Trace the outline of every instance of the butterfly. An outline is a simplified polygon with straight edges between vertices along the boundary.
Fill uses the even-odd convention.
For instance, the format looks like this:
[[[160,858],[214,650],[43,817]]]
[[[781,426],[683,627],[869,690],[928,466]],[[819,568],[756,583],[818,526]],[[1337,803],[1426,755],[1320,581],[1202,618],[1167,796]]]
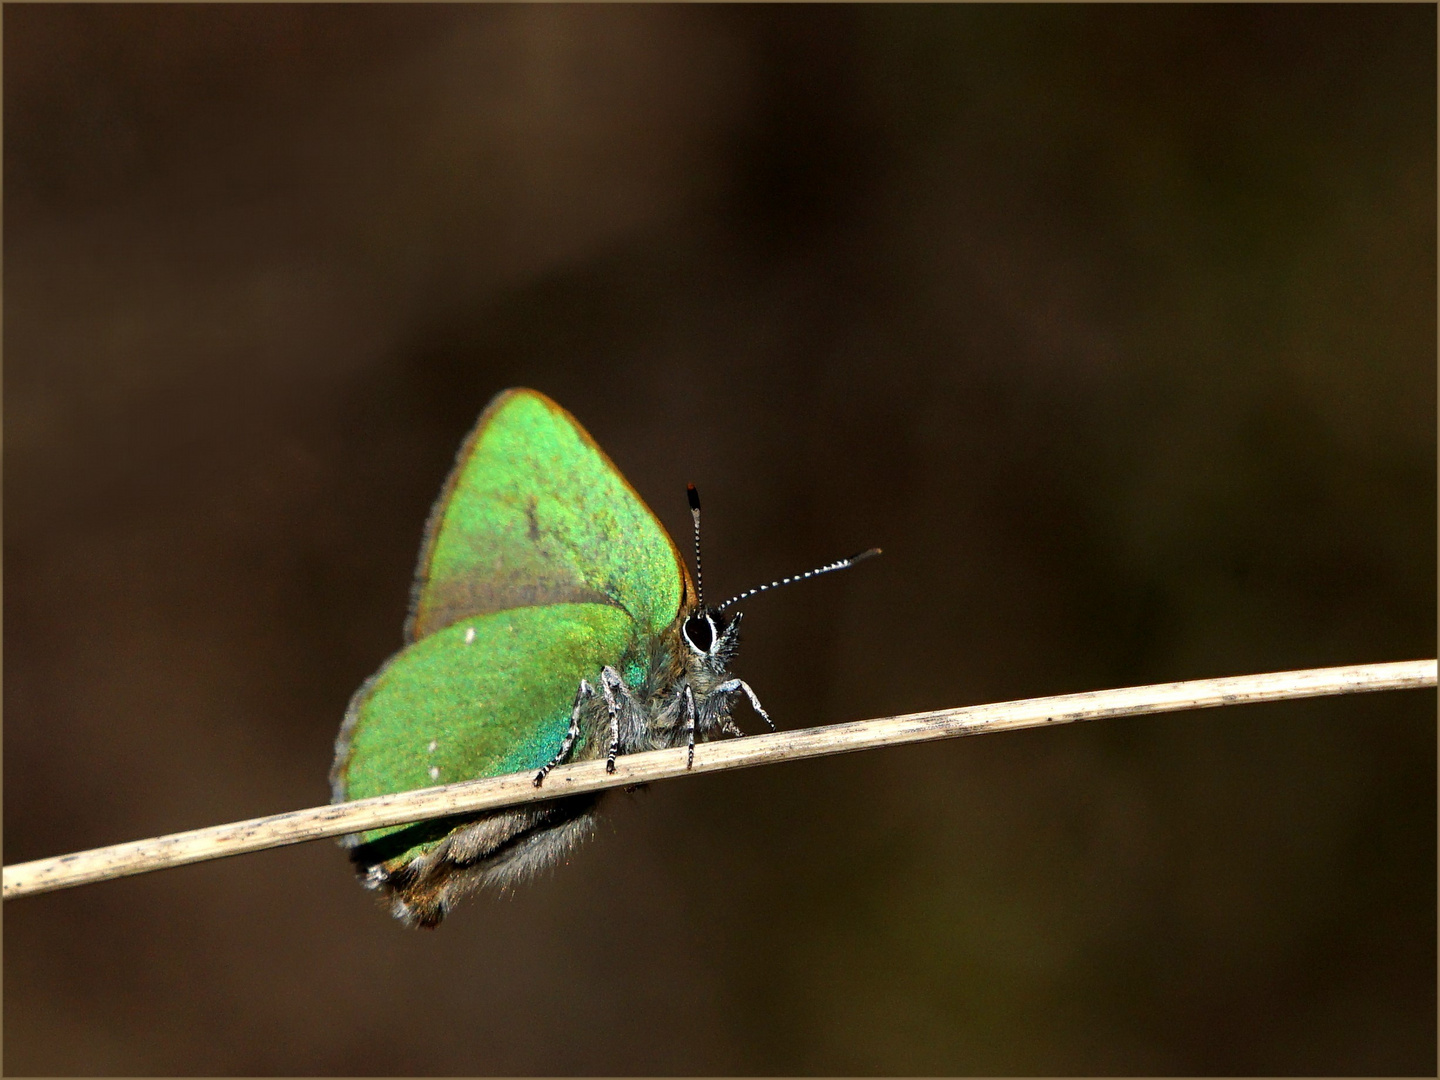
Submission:
[[[611,772],[617,755],[685,745],[693,756],[695,743],[742,734],[730,711],[740,696],[774,729],[752,688],[726,670],[736,652],[741,615],[723,610],[756,592],[851,565],[877,549],[748,591],[715,608],[704,607],[699,582],[699,498],[692,485],[687,492],[697,535],[695,578],[663,526],[577,420],[543,393],[512,388],[492,399],[463,445],[426,525],[404,636],[405,643],[352,697],[339,733],[331,775],[333,803],[471,779],[532,770],[536,786],[561,762],[605,758]],[[563,859],[594,830],[599,793],[359,833],[342,838],[365,884],[381,893],[395,916],[412,926],[435,927],[458,899],[484,886],[506,889]]]

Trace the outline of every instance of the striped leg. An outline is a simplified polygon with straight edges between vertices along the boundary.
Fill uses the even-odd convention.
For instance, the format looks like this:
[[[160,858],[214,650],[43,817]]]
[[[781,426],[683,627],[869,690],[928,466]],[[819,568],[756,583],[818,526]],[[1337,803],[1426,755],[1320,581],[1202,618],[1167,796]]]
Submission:
[[[765,722],[772,732],[776,730],[776,726],[766,711],[761,705],[756,695],[750,686],[741,679],[732,679],[715,686],[713,693],[720,694],[730,694],[741,690],[746,694],[752,706]]]
[[[567,760],[579,736],[579,718],[582,705],[595,694],[588,681],[581,679],[575,700],[569,728],[560,748],[552,759],[538,771],[533,781],[534,786],[540,787],[546,775],[556,766]]]
[[[684,689],[684,700],[688,754],[687,759],[687,770],[693,767],[695,744],[695,734],[697,718],[697,710],[692,688],[687,684]]]
[[[620,707],[617,701],[617,690],[628,702],[630,693],[623,679],[615,669],[607,665],[602,670],[601,676],[602,690],[609,714],[611,742],[608,749],[606,769],[607,773],[613,773],[615,769],[615,761],[620,749],[619,724],[619,713]]]

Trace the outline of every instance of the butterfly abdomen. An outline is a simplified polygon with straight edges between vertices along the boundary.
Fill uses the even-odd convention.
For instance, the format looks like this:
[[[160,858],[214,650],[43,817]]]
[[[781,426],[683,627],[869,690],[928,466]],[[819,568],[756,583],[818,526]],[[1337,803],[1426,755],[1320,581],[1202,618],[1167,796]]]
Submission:
[[[367,885],[382,892],[396,917],[414,926],[435,927],[457,900],[484,887],[503,892],[565,859],[593,831],[598,795],[578,795],[541,804],[492,812],[457,827],[451,820],[452,831],[436,845],[401,865],[383,864],[368,867],[363,852],[356,851],[357,862]]]

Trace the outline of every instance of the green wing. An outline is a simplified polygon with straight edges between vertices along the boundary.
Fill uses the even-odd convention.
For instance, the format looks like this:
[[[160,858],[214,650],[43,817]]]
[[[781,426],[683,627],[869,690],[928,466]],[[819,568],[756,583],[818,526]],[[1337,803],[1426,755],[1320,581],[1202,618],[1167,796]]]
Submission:
[[[598,603],[616,606],[629,613],[644,633],[656,634],[668,626],[693,592],[688,571],[664,528],[599,447],[567,411],[537,391],[516,388],[500,394],[490,403],[458,454],[456,464],[432,512],[417,571],[406,641],[417,641],[460,620],[487,613],[559,603]]]
[[[336,802],[539,768],[553,757],[567,732],[580,679],[594,680],[603,664],[617,664],[636,645],[636,625],[625,612],[609,604],[560,604],[543,607],[517,608],[461,621],[426,637],[399,652],[354,696],[340,734],[332,779]],[[396,830],[395,826],[362,834],[366,843]],[[577,746],[573,756],[586,756],[587,747]]]
[[[597,679],[601,666],[633,662],[640,644],[663,631],[695,594],[688,571],[662,525],[581,426],[557,404],[533,390],[504,391],[491,402],[466,441],[430,517],[418,567],[405,647],[355,694],[338,739],[331,784],[336,802],[539,768],[551,759],[565,738],[579,681]],[[406,860],[426,844],[413,830],[386,841]],[[360,840],[367,844],[407,826],[365,832]],[[592,756],[596,748],[579,746],[573,756]]]

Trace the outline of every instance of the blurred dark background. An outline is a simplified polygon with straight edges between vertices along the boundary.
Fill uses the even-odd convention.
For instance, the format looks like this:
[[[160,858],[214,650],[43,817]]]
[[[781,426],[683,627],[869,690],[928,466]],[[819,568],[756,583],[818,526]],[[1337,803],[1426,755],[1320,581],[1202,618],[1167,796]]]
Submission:
[[[1166,680],[1436,655],[1436,12],[1434,6],[1136,7],[42,7],[4,9],[5,533],[4,860],[12,862],[325,802],[332,741],[350,692],[397,647],[423,521],[461,439],[492,393],[512,384],[540,387],[578,415],[676,535],[686,536],[685,481],[707,499],[707,585],[726,593],[877,543],[887,554],[855,571],[751,601],[738,669],[787,729],[937,707]],[[1121,721],[914,747],[664,784],[614,801],[603,833],[567,866],[511,900],[473,899],[433,934],[406,931],[373,905],[332,843],[307,845],[17,901],[4,906],[5,1069],[11,1073],[1433,1073],[1436,1069],[1436,748],[1434,692],[1410,692]]]

